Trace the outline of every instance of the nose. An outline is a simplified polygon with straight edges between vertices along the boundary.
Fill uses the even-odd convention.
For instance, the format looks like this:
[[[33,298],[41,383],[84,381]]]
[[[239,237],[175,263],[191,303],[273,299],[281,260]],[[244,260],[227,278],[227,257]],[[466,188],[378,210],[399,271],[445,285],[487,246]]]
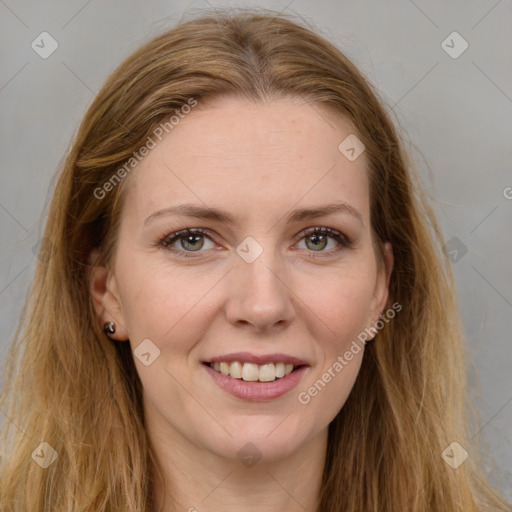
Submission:
[[[260,256],[250,264],[237,256],[233,269],[229,274],[229,280],[226,284],[227,296],[225,304],[225,312],[227,319],[232,325],[249,327],[256,332],[270,331],[283,328],[291,322],[295,314],[294,305],[294,294],[287,282],[285,269],[277,254],[266,247]]]

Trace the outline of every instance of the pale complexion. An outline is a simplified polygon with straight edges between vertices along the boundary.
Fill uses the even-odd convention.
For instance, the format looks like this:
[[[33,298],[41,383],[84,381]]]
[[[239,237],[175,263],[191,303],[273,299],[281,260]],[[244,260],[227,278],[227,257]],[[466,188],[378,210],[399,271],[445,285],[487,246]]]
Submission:
[[[157,489],[158,501],[164,503],[163,511],[173,511],[171,496],[177,502],[176,510],[218,511],[315,511],[326,451],[327,427],[346,401],[360,369],[364,348],[306,405],[299,403],[298,394],[312,386],[347,349],[361,331],[374,324],[385,307],[393,261],[391,245],[385,244],[385,263],[379,269],[371,238],[368,172],[364,153],[352,163],[337,150],[340,142],[355,130],[346,120],[298,99],[285,98],[258,104],[235,98],[223,98],[210,105],[199,105],[171,131],[130,175],[114,261],[109,268],[96,267],[91,290],[102,322],[116,322],[116,340],[129,340],[132,350],[148,338],[161,352],[150,366],[134,358],[144,391],[144,408],[148,432],[166,487]],[[276,400],[250,401],[232,396],[216,384],[202,362],[216,356],[241,351],[256,354],[284,353],[301,358],[309,365],[297,386]],[[222,210],[232,216],[233,223],[173,214],[161,214],[144,221],[157,211],[185,203]],[[297,209],[317,208],[343,201],[359,214],[342,211],[290,222],[286,218]],[[158,243],[161,238],[186,228],[207,230],[193,246],[185,235],[171,243],[176,252]],[[235,250],[250,235],[264,251],[251,263],[246,262]],[[334,237],[300,233],[312,227],[331,227],[352,241],[344,248]],[[236,455],[250,441],[263,457],[253,466],[245,466]]]

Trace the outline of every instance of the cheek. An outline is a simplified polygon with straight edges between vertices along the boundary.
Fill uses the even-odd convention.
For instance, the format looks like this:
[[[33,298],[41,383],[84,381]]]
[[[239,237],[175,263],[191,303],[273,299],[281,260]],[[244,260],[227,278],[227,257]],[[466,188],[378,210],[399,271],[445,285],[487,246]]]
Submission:
[[[375,283],[375,275],[373,271],[358,269],[344,272],[342,268],[340,272],[330,274],[325,280],[317,281],[317,286],[313,290],[309,284],[310,293],[304,298],[304,303],[316,313],[318,318],[328,329],[328,336],[324,348],[326,352],[339,351],[352,341],[364,328],[368,327]]]
[[[317,345],[321,353],[318,367],[306,392],[301,403],[314,402],[313,408],[317,409],[318,416],[329,422],[335,417],[349,396],[360,370],[364,352],[364,344],[359,337],[369,325],[376,274],[369,259],[361,258],[359,265],[354,265],[335,274],[336,277],[325,281],[320,288],[322,292],[315,307],[321,319],[329,328],[329,334]]]
[[[213,297],[214,288],[220,276],[211,272],[178,272],[174,269],[157,264],[152,267],[139,262],[129,267],[120,268],[119,283],[125,321],[134,345],[140,340],[147,338],[154,339],[159,346],[172,340],[173,350],[178,351],[187,347],[189,337],[197,337],[197,333],[202,327],[198,319],[207,317],[197,312],[205,313]],[[190,320],[194,316],[195,334],[190,331]]]

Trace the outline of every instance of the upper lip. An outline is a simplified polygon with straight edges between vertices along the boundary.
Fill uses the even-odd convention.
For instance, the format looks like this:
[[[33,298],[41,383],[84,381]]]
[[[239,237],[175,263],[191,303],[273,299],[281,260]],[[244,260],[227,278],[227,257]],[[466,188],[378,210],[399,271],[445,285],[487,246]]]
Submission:
[[[295,366],[309,365],[306,362],[299,358],[286,354],[278,353],[258,355],[248,352],[237,352],[213,357],[203,362],[208,362],[212,363],[217,362],[231,362],[235,361],[252,363],[260,365],[268,363],[277,363],[281,362],[287,364],[292,364]]]

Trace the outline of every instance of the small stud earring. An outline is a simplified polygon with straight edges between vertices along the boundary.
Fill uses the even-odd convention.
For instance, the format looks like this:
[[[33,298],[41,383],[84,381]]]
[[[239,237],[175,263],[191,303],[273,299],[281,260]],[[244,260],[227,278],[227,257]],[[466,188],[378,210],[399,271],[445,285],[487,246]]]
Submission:
[[[114,322],[109,322],[105,324],[103,330],[105,334],[110,335],[115,333],[116,331]]]

